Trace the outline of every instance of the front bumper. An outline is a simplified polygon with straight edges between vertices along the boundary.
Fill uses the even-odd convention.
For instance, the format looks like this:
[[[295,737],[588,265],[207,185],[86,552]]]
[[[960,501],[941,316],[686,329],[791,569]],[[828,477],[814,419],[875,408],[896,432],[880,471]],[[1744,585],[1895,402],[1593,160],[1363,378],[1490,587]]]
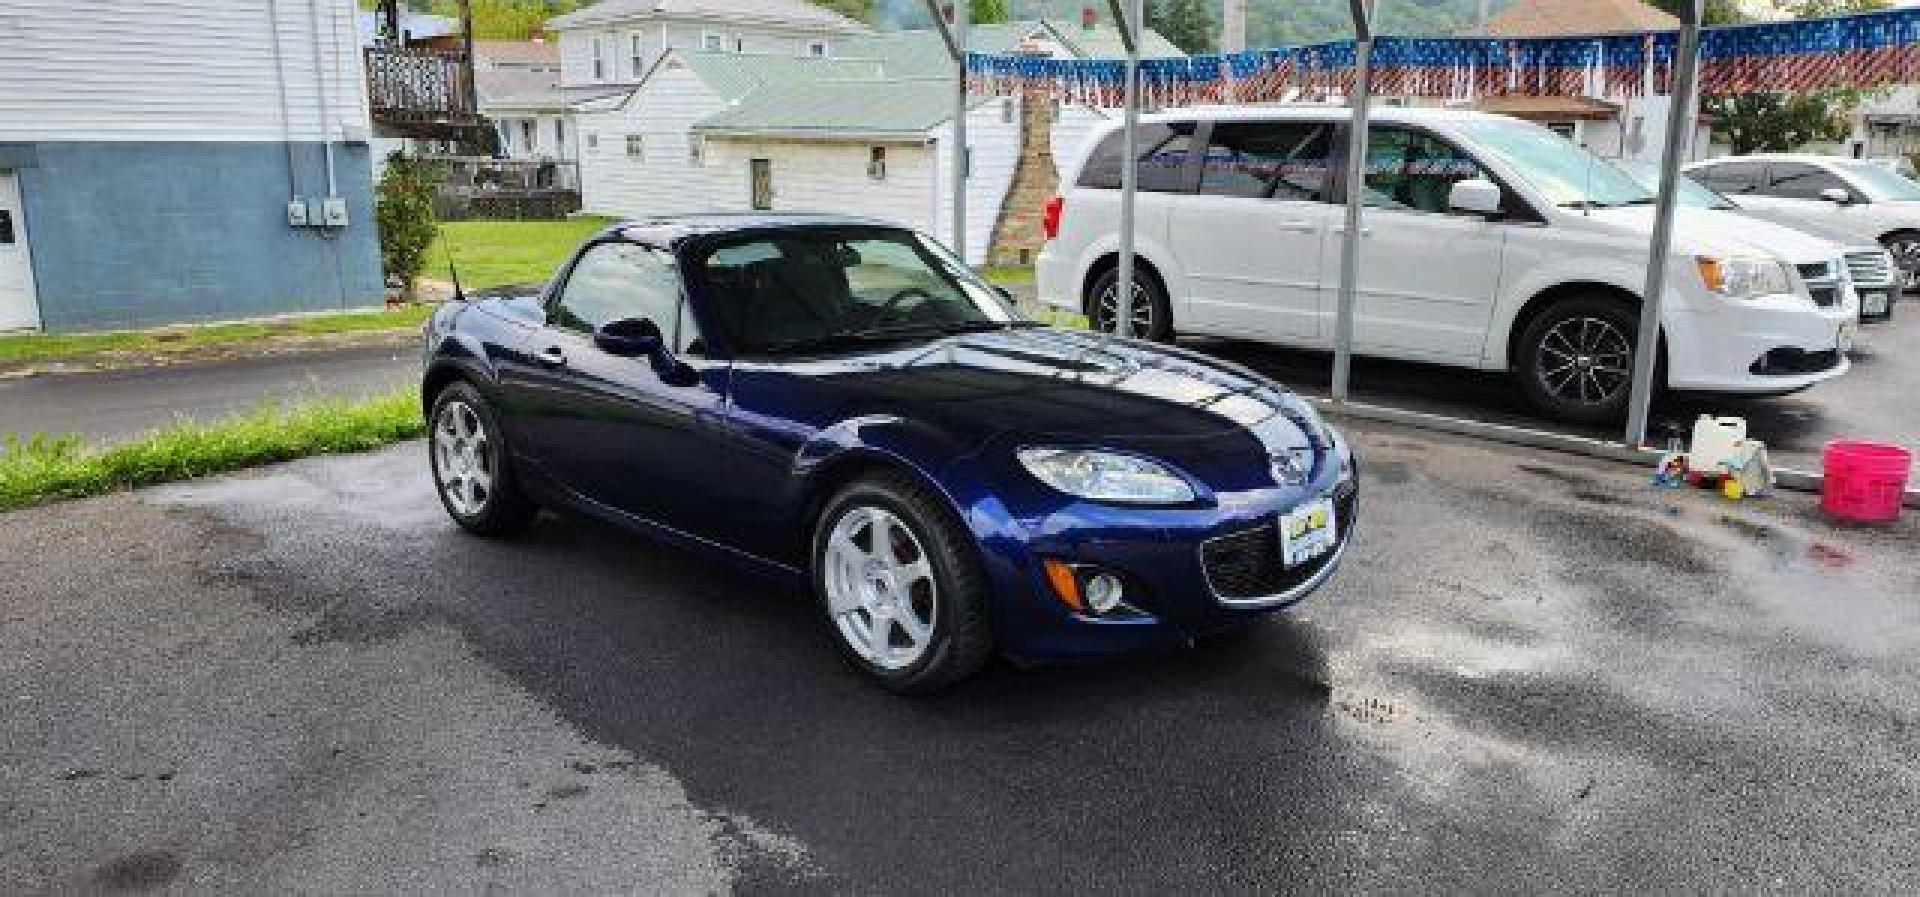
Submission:
[[[1238,627],[1299,603],[1319,589],[1338,570],[1358,526],[1358,471],[1343,445],[1335,456],[1346,460],[1323,466],[1304,488],[1260,490],[1225,496],[1208,508],[1129,509],[1072,500],[1030,518],[1005,506],[984,514],[977,506],[970,520],[985,549],[995,600],[992,615],[997,640],[1004,652],[1023,660],[1042,662],[1091,661],[1181,647],[1204,635]],[[1071,611],[1049,587],[1043,563],[1049,557],[1118,574],[1138,615],[1092,616]],[[1322,497],[1334,499],[1337,541],[1327,552],[1292,569],[1280,564],[1277,522],[1283,513]],[[1343,480],[1338,469],[1344,463],[1351,475]]]
[[[1859,305],[1850,290],[1842,301],[1820,308],[1801,296],[1782,295],[1740,301],[1702,292],[1675,304],[1665,322],[1669,364],[1668,385],[1675,389],[1758,395],[1794,392],[1846,373],[1851,368],[1845,350],[1858,325]]]

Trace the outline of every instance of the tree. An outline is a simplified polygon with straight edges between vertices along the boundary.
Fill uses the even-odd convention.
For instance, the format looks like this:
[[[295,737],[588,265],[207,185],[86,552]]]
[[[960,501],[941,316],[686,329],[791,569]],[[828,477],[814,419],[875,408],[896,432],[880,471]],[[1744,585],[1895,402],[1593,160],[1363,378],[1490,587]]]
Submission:
[[[1714,117],[1716,134],[1729,143],[1733,153],[1740,155],[1758,152],[1787,152],[1797,150],[1810,143],[1839,140],[1851,133],[1846,114],[1873,92],[1857,87],[1802,93],[1775,92],[1709,98],[1702,107]],[[1865,12],[1885,8],[1886,0],[1799,0],[1780,5],[1793,19]]]
[[[874,0],[813,0],[814,4],[859,22],[873,25],[876,4]]]
[[[1146,25],[1189,54],[1210,53],[1215,46],[1217,24],[1206,0],[1151,0],[1147,5]]]
[[[426,261],[426,253],[436,234],[437,222],[433,200],[440,173],[437,165],[395,151],[389,155],[377,191],[375,214],[384,271],[389,280],[399,280],[404,298],[414,301],[417,281]]]
[[[971,23],[976,24],[988,24],[1005,23],[1010,21],[1010,10],[1007,0],[971,0],[970,5]]]

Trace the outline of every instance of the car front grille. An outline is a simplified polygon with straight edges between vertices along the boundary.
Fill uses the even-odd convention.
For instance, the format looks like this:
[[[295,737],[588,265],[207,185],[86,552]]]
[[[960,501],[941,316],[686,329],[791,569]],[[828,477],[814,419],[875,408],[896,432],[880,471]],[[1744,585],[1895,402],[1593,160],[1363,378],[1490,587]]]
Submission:
[[[1793,348],[1778,348],[1769,351],[1750,366],[1750,373],[1763,376],[1768,375],[1783,376],[1819,373],[1832,369],[1841,362],[1841,354],[1838,350],[1810,351]]]
[[[1280,596],[1310,580],[1321,572],[1341,550],[1339,546],[1304,564],[1288,569],[1282,562],[1277,520],[1271,520],[1247,530],[1209,540],[1201,545],[1201,559],[1206,578],[1216,597],[1228,603],[1242,603]],[[1357,504],[1357,487],[1349,481],[1334,494],[1335,518],[1341,546],[1350,538]]]
[[[1863,249],[1847,253],[1845,258],[1849,275],[1856,286],[1865,287],[1889,287],[1895,283],[1895,268],[1889,256],[1884,251]]]
[[[1833,307],[1839,300],[1840,292],[1838,286],[1821,286],[1809,285],[1809,294],[1818,307]]]

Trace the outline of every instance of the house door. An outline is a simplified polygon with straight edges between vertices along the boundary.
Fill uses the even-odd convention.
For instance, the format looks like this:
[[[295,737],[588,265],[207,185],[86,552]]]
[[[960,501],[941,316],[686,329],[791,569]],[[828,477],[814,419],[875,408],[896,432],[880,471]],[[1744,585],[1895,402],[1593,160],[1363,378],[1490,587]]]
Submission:
[[[0,331],[38,328],[40,323],[24,220],[24,213],[16,175],[9,171],[0,171]]]
[[[773,195],[771,160],[762,158],[750,159],[750,184],[752,208],[756,210],[772,210]]]

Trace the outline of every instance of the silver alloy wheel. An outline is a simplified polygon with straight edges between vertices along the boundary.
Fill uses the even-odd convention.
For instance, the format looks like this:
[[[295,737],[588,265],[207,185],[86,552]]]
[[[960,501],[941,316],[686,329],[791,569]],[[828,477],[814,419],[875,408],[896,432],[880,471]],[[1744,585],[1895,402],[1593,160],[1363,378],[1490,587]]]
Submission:
[[[1539,347],[1539,375],[1543,385],[1551,395],[1561,400],[1586,404],[1605,404],[1631,383],[1632,342],[1612,322],[1591,316],[1578,316],[1559,322],[1542,337]]]
[[[1885,247],[1895,260],[1903,290],[1912,291],[1920,288],[1920,239],[1908,237],[1892,241]]]
[[[1153,333],[1153,303],[1145,285],[1136,280],[1133,286],[1134,297],[1131,310],[1133,327],[1132,337],[1147,338]],[[1118,309],[1118,284],[1117,280],[1105,287],[1097,299],[1097,319],[1094,324],[1099,331],[1117,333]]]
[[[436,473],[440,490],[448,503],[461,517],[476,517],[484,511],[493,494],[493,475],[488,447],[489,438],[482,420],[476,410],[466,402],[455,400],[443,405],[435,422],[433,446]]]
[[[822,561],[828,613],[849,646],[865,660],[885,670],[901,670],[921,659],[931,643],[937,621],[937,584],[931,563],[917,535],[891,511],[863,504],[843,513],[830,532]]]

